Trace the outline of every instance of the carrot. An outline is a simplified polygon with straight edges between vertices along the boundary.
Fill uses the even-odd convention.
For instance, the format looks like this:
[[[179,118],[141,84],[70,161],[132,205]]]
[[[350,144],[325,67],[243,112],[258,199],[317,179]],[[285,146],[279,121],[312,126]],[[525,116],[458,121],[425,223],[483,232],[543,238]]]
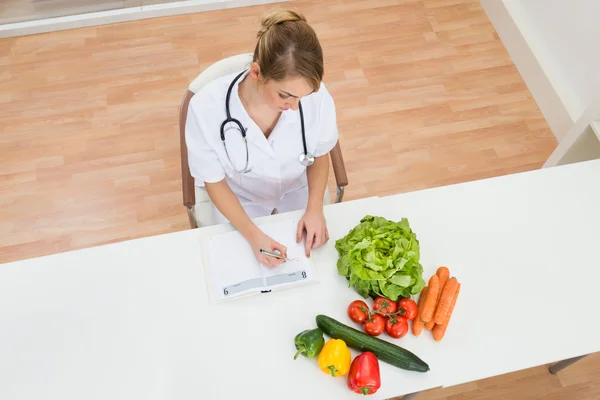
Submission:
[[[429,331],[430,331],[434,328],[435,324],[435,322],[433,318],[429,321],[430,322],[425,323],[425,329]]]
[[[448,268],[444,266],[440,266],[442,267],[439,267],[436,273],[440,281],[440,292],[442,291],[446,283],[450,277],[450,273]]]
[[[434,312],[439,291],[439,279],[437,275],[433,275],[430,279],[429,282],[427,295],[424,303],[421,317],[421,320],[425,323],[429,322],[433,317]]]
[[[439,306],[439,301],[443,290],[449,278],[449,272],[448,267],[442,266],[437,269],[436,274],[439,280],[439,289],[434,308],[433,315],[434,317]],[[433,329],[436,323],[433,317],[430,321],[425,324],[425,328],[430,331]]]
[[[436,324],[442,325],[446,319],[446,317],[456,293],[459,284],[455,277],[453,277],[447,281],[447,283],[441,293],[437,307],[433,318]]]
[[[447,317],[444,323],[440,325],[436,325],[433,329],[433,336],[434,340],[439,342],[443,338],[445,334],[450,321],[451,316],[453,312],[460,290],[460,284],[459,284],[447,315]]]
[[[412,327],[412,331],[415,336],[419,336],[421,334],[423,326],[423,323],[420,318],[422,310],[422,306],[426,297],[427,293],[427,286],[425,286],[422,290],[420,294],[417,306],[418,306],[418,312],[417,317],[413,320]]]

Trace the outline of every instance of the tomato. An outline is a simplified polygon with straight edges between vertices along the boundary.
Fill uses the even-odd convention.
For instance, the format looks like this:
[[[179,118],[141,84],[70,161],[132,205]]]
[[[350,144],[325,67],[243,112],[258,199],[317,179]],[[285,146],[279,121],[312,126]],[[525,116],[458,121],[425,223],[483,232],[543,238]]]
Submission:
[[[404,310],[404,314],[402,315],[408,320],[413,320],[416,318],[418,311],[418,307],[415,301],[409,298],[402,298],[398,303],[398,309],[400,310]]]
[[[384,320],[382,316],[377,314],[373,314],[370,319],[368,319],[363,323],[363,327],[366,333],[371,336],[378,336],[383,332],[385,328],[385,324]]]
[[[385,325],[385,329],[388,335],[394,338],[400,338],[406,335],[409,329],[408,323],[407,319],[401,316],[394,316],[387,320]]]
[[[373,305],[373,309],[379,312],[388,314],[392,314],[396,312],[397,310],[397,306],[396,302],[380,296],[375,299]]]
[[[360,300],[356,300],[349,304],[347,309],[347,313],[350,319],[354,322],[359,323],[363,323],[368,317],[369,312],[369,308],[366,303]]]

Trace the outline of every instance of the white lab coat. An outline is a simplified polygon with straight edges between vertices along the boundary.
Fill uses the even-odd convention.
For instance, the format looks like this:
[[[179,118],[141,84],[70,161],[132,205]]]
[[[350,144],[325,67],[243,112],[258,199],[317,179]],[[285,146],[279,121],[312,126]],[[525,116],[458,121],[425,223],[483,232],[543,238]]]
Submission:
[[[228,87],[239,72],[208,82],[190,101],[186,125],[186,138],[190,171],[196,185],[202,187],[205,182],[214,183],[225,179],[251,218],[270,214],[274,211],[286,212],[305,208],[308,200],[308,187],[306,169],[297,159],[303,151],[299,110],[283,111],[268,140],[246,111],[238,95],[238,86],[245,75],[239,78],[231,91],[230,110],[232,118],[238,119],[246,129],[249,155],[249,173],[239,174],[233,169],[227,157],[220,135],[220,126],[226,118],[225,103]],[[323,83],[318,91],[301,99],[304,117],[307,148],[315,157],[326,155],[335,145],[338,139],[334,101]],[[238,130],[226,129],[225,136],[230,158],[238,170],[244,169],[246,158],[246,147]],[[217,223],[227,222],[225,217],[213,206]]]

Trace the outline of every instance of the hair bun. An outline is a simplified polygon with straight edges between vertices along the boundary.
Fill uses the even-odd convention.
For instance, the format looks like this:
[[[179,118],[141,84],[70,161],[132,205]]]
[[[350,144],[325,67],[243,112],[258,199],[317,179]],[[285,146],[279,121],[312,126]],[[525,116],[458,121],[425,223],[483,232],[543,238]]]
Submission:
[[[308,22],[304,15],[296,11],[290,10],[279,10],[271,13],[264,18],[261,23],[262,26],[257,35],[259,39],[270,29],[274,26],[286,22]]]

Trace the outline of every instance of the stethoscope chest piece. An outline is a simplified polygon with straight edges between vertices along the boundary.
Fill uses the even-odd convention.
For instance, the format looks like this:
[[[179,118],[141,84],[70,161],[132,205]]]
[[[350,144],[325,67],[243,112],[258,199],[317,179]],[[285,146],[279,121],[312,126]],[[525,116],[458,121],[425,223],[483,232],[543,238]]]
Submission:
[[[313,165],[314,163],[314,156],[310,153],[301,153],[299,157],[299,161],[302,165],[307,167]]]

